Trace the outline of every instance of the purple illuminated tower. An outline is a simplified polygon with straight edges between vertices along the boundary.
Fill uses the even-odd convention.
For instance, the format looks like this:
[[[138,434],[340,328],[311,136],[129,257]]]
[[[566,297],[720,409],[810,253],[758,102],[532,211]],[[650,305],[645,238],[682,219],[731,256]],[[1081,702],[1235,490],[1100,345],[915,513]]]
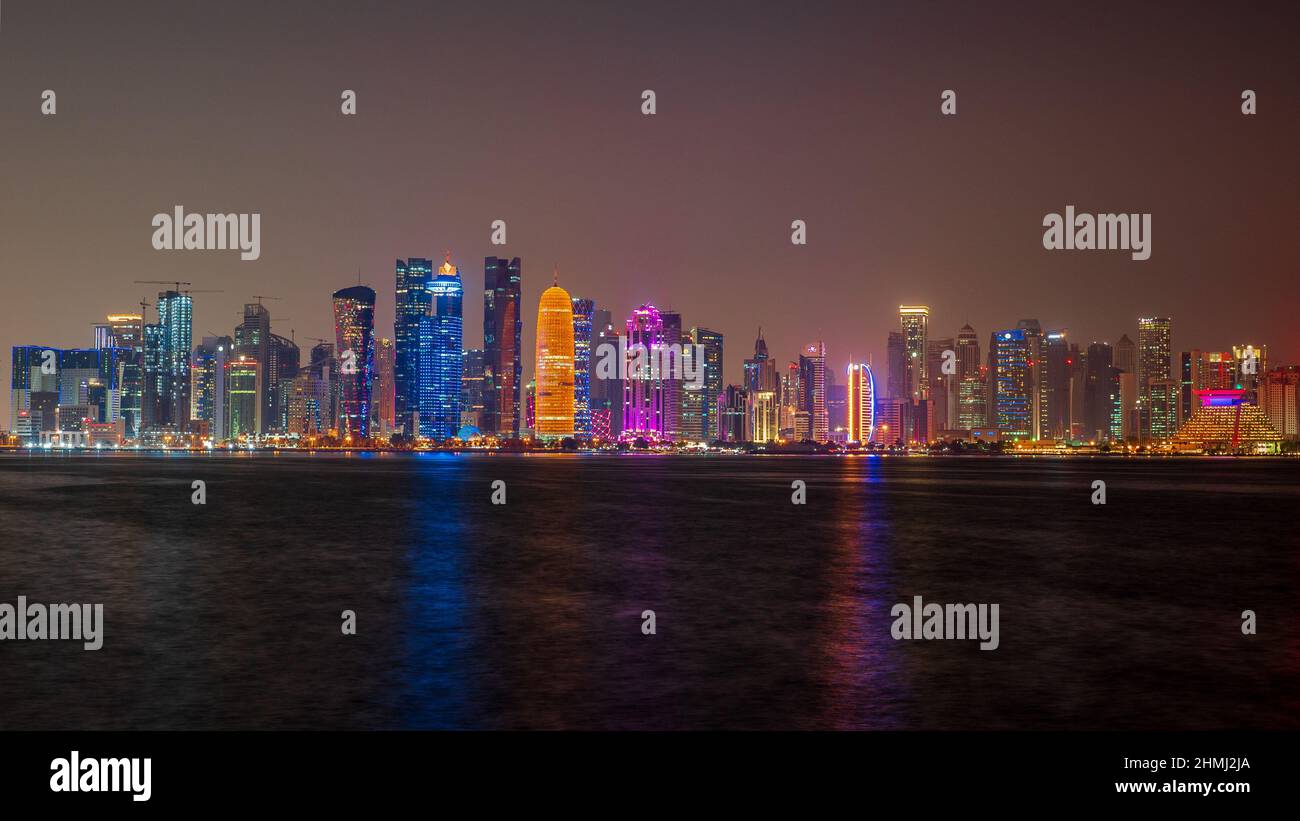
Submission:
[[[627,332],[626,375],[623,385],[623,430],[621,436],[625,439],[644,438],[653,441],[663,440],[665,433],[665,401],[664,378],[666,374],[661,373],[659,359],[664,342],[664,324],[660,312],[654,306],[646,304],[634,310],[626,322]]]

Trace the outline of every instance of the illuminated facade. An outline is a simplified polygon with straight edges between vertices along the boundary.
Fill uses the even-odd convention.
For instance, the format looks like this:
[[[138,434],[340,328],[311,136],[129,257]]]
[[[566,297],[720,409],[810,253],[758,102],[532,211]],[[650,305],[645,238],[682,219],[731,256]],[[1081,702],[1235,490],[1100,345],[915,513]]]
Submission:
[[[393,340],[382,338],[376,343],[376,366],[373,402],[375,409],[375,418],[379,431],[387,434],[392,432],[395,422],[395,348]]]
[[[829,420],[827,402],[825,361],[826,357],[824,344],[819,341],[805,346],[800,356],[800,378],[803,395],[800,410],[807,411],[810,425],[809,438],[817,442],[829,441]]]
[[[643,438],[652,441],[662,440],[665,436],[664,393],[663,376],[657,363],[664,343],[664,328],[661,314],[655,306],[646,304],[634,310],[626,322],[627,335],[626,374],[623,380],[623,422],[620,436],[624,439]]]
[[[760,328],[755,344],[754,356],[744,362],[746,401],[744,440],[752,442],[766,442],[775,440],[779,433],[779,409],[777,402],[778,383],[775,363],[770,356]]]
[[[114,343],[118,347],[127,349],[132,353],[123,363],[121,398],[122,417],[125,422],[125,435],[129,438],[138,437],[142,419],[141,413],[143,398],[144,377],[142,368],[143,346],[143,317],[138,314],[111,314],[106,317]]]
[[[1192,417],[1179,428],[1173,442],[1175,449],[1195,449],[1210,452],[1249,453],[1277,453],[1283,438],[1272,425],[1260,408],[1247,402],[1247,390],[1226,390],[1196,391],[1196,406]]]
[[[917,400],[928,398],[929,387],[928,370],[926,356],[927,349],[929,310],[928,306],[911,306],[903,305],[898,308],[902,330],[903,353],[904,361],[902,396]]]
[[[364,286],[353,286],[333,293],[333,309],[337,344],[340,360],[340,382],[339,433],[342,438],[365,439],[370,436],[371,410],[375,355],[374,322],[375,290]]]
[[[538,439],[552,440],[575,436],[574,329],[574,316],[572,298],[557,282],[543,292],[539,305],[536,344],[536,380],[535,433]]]
[[[1300,401],[1300,366],[1292,365],[1268,371],[1261,380],[1259,390],[1259,405],[1277,432],[1292,441],[1300,437],[1300,416],[1297,412],[1297,406]]]
[[[1005,439],[1032,439],[1031,422],[1029,358],[1025,331],[1018,328],[998,331],[993,336],[993,357],[995,365],[995,420],[1001,437]],[[1108,418],[1102,425],[1108,425]]]
[[[396,261],[394,341],[394,412],[396,429],[408,436],[416,434],[415,419],[419,409],[419,366],[420,324],[428,315],[431,304],[430,286],[433,278],[432,262],[424,257]]]
[[[873,441],[875,423],[875,388],[873,375],[868,364],[849,364],[847,375],[847,418],[848,442],[865,445]]]
[[[593,299],[573,298],[574,380],[574,432],[578,437],[589,439],[593,434],[591,418],[591,388],[593,315],[595,308]]]
[[[463,364],[462,283],[456,266],[452,265],[448,254],[429,286],[430,303],[427,315],[418,324],[417,390],[418,431],[420,437],[440,442],[455,436],[460,427],[460,402]]]
[[[484,293],[484,409],[481,427],[484,433],[506,439],[517,439],[520,434],[521,413],[522,361],[521,334],[522,330],[521,285],[522,264],[520,258],[486,257]]]
[[[261,428],[261,420],[262,408],[259,399],[261,392],[261,368],[255,358],[247,355],[240,355],[225,363],[227,392],[229,407],[228,438],[233,439],[245,438],[256,438]]]

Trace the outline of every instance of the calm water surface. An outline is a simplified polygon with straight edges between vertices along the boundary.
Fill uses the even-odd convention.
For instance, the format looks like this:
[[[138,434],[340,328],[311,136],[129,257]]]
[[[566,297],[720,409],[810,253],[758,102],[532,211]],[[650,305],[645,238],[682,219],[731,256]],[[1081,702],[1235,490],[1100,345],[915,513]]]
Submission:
[[[1300,727],[1300,482],[1300,461],[781,457],[338,455],[28,457],[0,456],[0,601],[103,602],[107,624],[103,650],[86,653],[78,642],[0,641],[0,728],[849,728],[868,729]],[[890,608],[917,595],[929,602],[999,603],[1000,648],[986,653],[972,641],[893,641]],[[1257,611],[1259,635],[1241,635],[1241,611]],[[1095,478],[1109,486],[1105,507],[1088,501]],[[358,635],[342,636],[340,612],[357,613]],[[508,504],[489,503],[494,479],[507,481]],[[794,479],[808,483],[807,505],[789,503]],[[641,634],[641,612],[656,611],[658,635]],[[207,482],[207,505],[190,504],[194,479]]]

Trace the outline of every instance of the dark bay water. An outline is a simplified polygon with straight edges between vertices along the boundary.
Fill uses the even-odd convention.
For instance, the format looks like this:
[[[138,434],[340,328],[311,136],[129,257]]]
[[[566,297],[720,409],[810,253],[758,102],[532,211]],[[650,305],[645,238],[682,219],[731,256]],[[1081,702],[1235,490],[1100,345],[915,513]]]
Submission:
[[[0,641],[0,729],[367,728],[861,728],[865,729],[1090,728],[1295,728],[1300,726],[1300,461],[608,456],[257,456],[235,457],[1,457],[0,462],[0,601],[103,602],[106,624],[103,650],[87,653],[78,642]],[[999,603],[1000,647],[984,652],[972,641],[895,641],[889,608],[918,594],[928,602]],[[358,635],[342,636],[340,612],[356,611]],[[807,482],[807,505],[791,505],[791,481]],[[1241,612],[1258,615],[1258,636],[1241,634]],[[495,479],[507,482],[507,505],[489,503]],[[1096,478],[1107,482],[1107,505],[1089,503]],[[641,634],[641,612],[655,610],[657,635]],[[195,478],[207,483],[207,505],[190,503]]]

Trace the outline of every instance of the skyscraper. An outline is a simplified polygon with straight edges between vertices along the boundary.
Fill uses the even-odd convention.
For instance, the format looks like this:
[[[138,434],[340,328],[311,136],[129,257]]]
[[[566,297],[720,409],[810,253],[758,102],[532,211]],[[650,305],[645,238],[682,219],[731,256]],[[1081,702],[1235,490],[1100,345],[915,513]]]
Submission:
[[[847,425],[849,442],[865,445],[872,441],[875,421],[875,389],[873,376],[869,366],[863,363],[849,364],[847,376]]]
[[[956,342],[958,393],[958,413],[957,428],[967,430],[977,429],[986,426],[985,407],[986,387],[984,383],[985,370],[982,366],[978,338],[973,328],[968,323],[960,329]]]
[[[633,311],[626,322],[627,348],[626,355],[627,359],[626,372],[623,382],[623,420],[621,437],[625,439],[643,438],[652,441],[664,439],[664,394],[662,377],[657,362],[664,343],[664,328],[661,314],[654,305],[644,304]]]
[[[604,441],[617,439],[622,430],[623,410],[623,387],[618,372],[620,361],[619,335],[613,325],[611,312],[596,308],[593,313],[593,352],[589,377],[591,399],[592,431],[593,436]]]
[[[376,367],[374,405],[376,409],[375,418],[378,424],[378,430],[386,435],[391,433],[395,424],[395,346],[393,340],[381,338],[376,345]]]
[[[899,331],[889,332],[887,346],[887,388],[886,393],[889,398],[901,398],[910,397],[907,387],[907,364],[906,345],[903,333]]]
[[[1090,441],[1102,442],[1109,437],[1112,424],[1112,402],[1111,398],[1114,368],[1113,363],[1113,349],[1108,343],[1094,342],[1089,345],[1086,359],[1087,363],[1086,380],[1084,389],[1085,425],[1084,438]]]
[[[1042,340],[1039,358],[1039,393],[1042,412],[1041,425],[1038,437],[1042,439],[1064,440],[1069,438],[1070,426],[1070,387],[1071,365],[1066,330],[1048,331]]]
[[[463,321],[462,316],[463,286],[457,268],[451,264],[448,254],[429,287],[430,298],[429,313],[418,323],[418,400],[419,436],[440,442],[455,436],[460,426],[460,398],[462,386],[463,351]]]
[[[469,427],[481,430],[484,407],[483,393],[484,353],[483,349],[465,349],[463,355],[460,424],[462,428]]]
[[[346,440],[368,439],[370,435],[371,409],[375,354],[374,319],[376,292],[369,287],[358,285],[336,291],[333,295],[333,308],[337,347],[340,360],[340,391],[339,436]]]
[[[299,372],[301,363],[301,351],[294,340],[272,333],[270,337],[267,352],[267,365],[265,373],[267,384],[264,388],[267,398],[266,407],[270,418],[264,421],[267,430],[278,433],[287,433],[287,410],[288,398],[292,391],[292,382]]]
[[[723,389],[724,338],[721,333],[700,327],[691,328],[690,337],[694,345],[703,347],[703,363],[695,363],[695,367],[703,367],[704,398],[701,404],[702,408],[701,430],[705,441],[712,441],[717,438],[717,400]]]
[[[192,299],[189,294],[166,290],[158,295],[157,308],[161,347],[159,351],[158,376],[158,391],[159,409],[163,416],[158,422],[181,433],[187,428],[190,406],[190,370],[192,338]]]
[[[1173,432],[1162,402],[1159,409],[1153,408],[1153,397],[1152,384],[1157,381],[1165,382],[1171,378],[1171,320],[1166,317],[1141,317],[1139,321],[1137,360],[1139,414],[1141,422],[1141,436],[1142,440],[1171,438]],[[1163,384],[1160,393],[1164,392]]]
[[[996,386],[995,403],[996,422],[1002,439],[1027,439],[1033,436],[1031,422],[1029,358],[1025,329],[1018,328],[995,332],[993,356],[996,364],[995,379]]]
[[[254,438],[262,428],[261,418],[262,407],[258,397],[262,395],[261,386],[261,368],[255,358],[246,354],[238,354],[226,363],[226,379],[229,407],[229,428],[228,435],[229,439]]]
[[[1292,365],[1273,369],[1264,374],[1260,381],[1259,394],[1259,406],[1275,430],[1286,439],[1294,441],[1300,438],[1300,413],[1297,408],[1300,403],[1300,366]]]
[[[539,305],[536,344],[536,372],[537,389],[535,430],[538,439],[551,440],[575,436],[574,349],[574,312],[571,296],[559,286],[557,273],[553,286],[543,292]]]
[[[395,351],[394,366],[394,412],[396,429],[407,437],[419,434],[414,425],[419,403],[419,382],[420,324],[428,318],[432,299],[430,288],[433,276],[432,262],[422,257],[396,261],[395,315],[394,328]]]
[[[143,320],[140,314],[109,314],[107,319],[115,345],[131,352],[123,362],[121,397],[121,410],[125,425],[125,435],[130,438],[138,438],[142,421],[141,411],[143,399],[144,377],[142,368],[143,346]]]
[[[745,440],[760,443],[776,440],[779,430],[778,383],[775,363],[770,357],[765,340],[760,329],[755,344],[754,356],[744,361],[746,408]]]
[[[234,337],[235,351],[238,356],[249,357],[257,362],[260,376],[258,386],[261,411],[258,417],[263,428],[257,433],[266,433],[272,421],[272,409],[274,402],[269,390],[271,380],[270,373],[271,319],[269,309],[259,302],[244,305],[242,322],[235,330]]]
[[[660,359],[663,370],[662,379],[664,394],[664,437],[671,441],[679,441],[682,437],[681,415],[682,409],[682,361],[683,327],[681,313],[666,311],[661,313],[663,325],[663,348]]]
[[[829,441],[829,420],[826,399],[826,393],[825,346],[820,340],[805,346],[800,356],[801,383],[804,394],[803,409],[809,413],[811,439],[819,443]]]
[[[914,400],[928,399],[929,383],[926,355],[927,351],[929,308],[925,306],[914,306],[900,305],[899,311],[904,347],[904,376],[903,395]]]
[[[575,435],[584,440],[590,439],[592,433],[591,410],[591,383],[594,300],[574,297],[572,301],[573,306],[574,368],[574,417]]]
[[[520,432],[520,395],[522,376],[521,336],[522,330],[521,293],[521,260],[517,257],[510,260],[491,256],[485,258],[484,313],[484,399],[483,432],[505,439],[519,438]]]

